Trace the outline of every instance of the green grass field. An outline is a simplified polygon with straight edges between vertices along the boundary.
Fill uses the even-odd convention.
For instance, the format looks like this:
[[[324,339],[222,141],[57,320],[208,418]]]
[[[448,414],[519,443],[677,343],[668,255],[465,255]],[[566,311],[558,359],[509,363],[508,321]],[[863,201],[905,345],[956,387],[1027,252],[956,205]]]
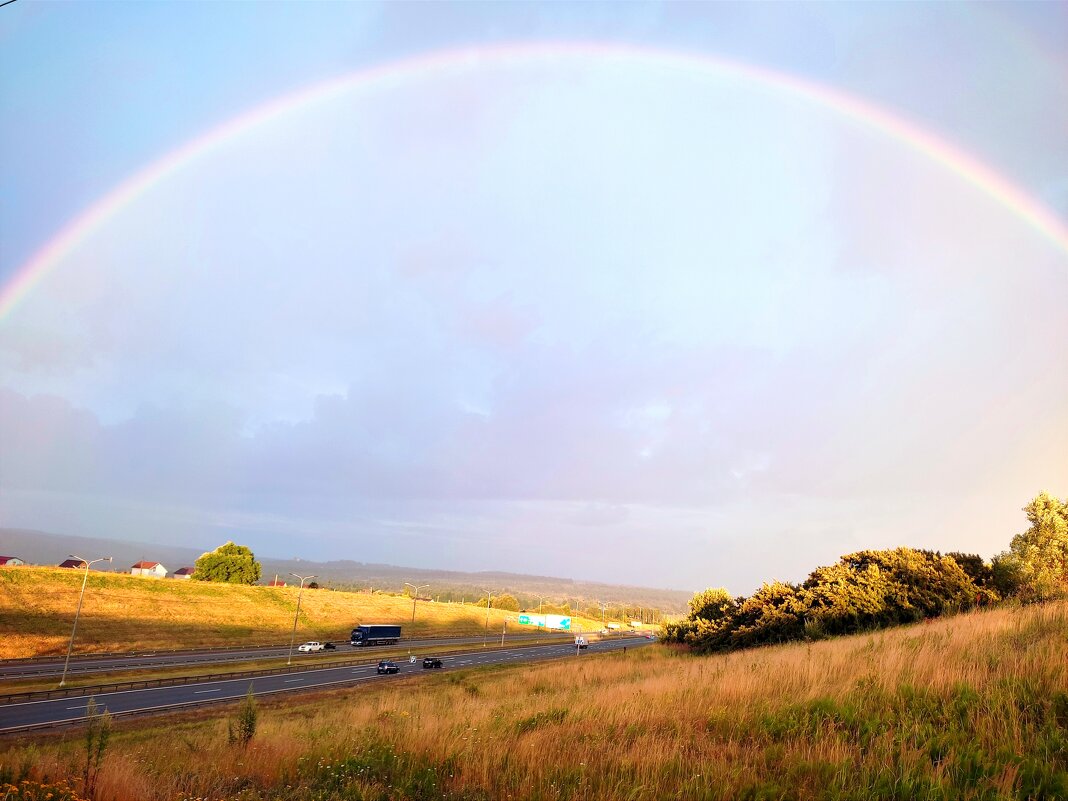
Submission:
[[[236,710],[190,712],[160,720],[119,723],[103,765],[97,801],[229,799],[248,801],[323,801],[367,799],[398,801],[529,799],[540,801],[691,799],[769,801],[774,799],[996,801],[1000,799],[1063,799],[1068,797],[1068,603],[983,611],[868,635],[699,657],[677,648],[655,646],[599,657],[593,654],[535,666],[461,671],[261,703],[258,729],[248,749],[228,743],[227,727]],[[70,780],[75,788],[84,755],[80,732],[9,744],[0,755],[1,779]]]
[[[290,641],[298,589],[229,585],[137,577],[124,574],[90,572],[77,634],[75,653],[281,643]],[[82,571],[37,567],[0,568],[0,659],[65,653],[83,579]],[[297,637],[301,640],[346,639],[355,625],[362,623],[401,623],[405,635],[483,634],[487,626],[487,609],[470,605],[418,602],[412,627],[412,600],[401,596],[304,589]],[[509,618],[509,633],[530,629],[515,624],[515,613],[492,609],[488,613],[489,636],[499,636]],[[576,616],[575,628],[599,629],[600,623]]]

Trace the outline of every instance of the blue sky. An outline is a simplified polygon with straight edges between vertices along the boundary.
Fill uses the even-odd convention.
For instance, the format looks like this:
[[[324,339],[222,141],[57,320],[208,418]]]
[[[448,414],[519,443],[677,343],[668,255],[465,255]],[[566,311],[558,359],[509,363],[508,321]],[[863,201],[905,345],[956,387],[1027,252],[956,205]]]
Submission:
[[[246,131],[140,195],[92,233],[0,325],[0,514],[5,525],[209,547],[231,537],[269,553],[465,569],[499,569],[688,588],[721,584],[746,593],[764,579],[796,579],[847,550],[903,544],[993,554],[1021,527],[1020,507],[1041,488],[1065,494],[1068,406],[1066,256],[1006,208],[930,159],[822,107],[729,71],[683,72],[656,57],[606,60],[592,52],[457,65],[342,94]],[[1066,7],[1054,4],[28,4],[0,8],[0,287],[74,216],[139,169],[251,108],[348,72],[444,49],[518,42],[600,42],[718,56],[826,85],[883,107],[968,151],[1064,219],[1068,214]]]

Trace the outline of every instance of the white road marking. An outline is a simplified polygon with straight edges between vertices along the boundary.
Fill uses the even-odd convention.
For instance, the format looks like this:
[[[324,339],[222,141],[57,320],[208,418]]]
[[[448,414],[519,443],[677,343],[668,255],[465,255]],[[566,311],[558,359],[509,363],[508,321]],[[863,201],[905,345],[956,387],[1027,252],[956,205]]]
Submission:
[[[215,688],[213,689],[209,689],[205,690],[195,691],[194,690],[195,694],[201,694],[205,693],[220,692],[223,688]]]

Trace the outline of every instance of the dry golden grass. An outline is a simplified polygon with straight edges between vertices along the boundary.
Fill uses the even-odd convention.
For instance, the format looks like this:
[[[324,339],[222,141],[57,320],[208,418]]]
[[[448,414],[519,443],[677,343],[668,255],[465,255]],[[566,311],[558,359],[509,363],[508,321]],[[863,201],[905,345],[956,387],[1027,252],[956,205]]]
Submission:
[[[180,716],[166,723],[136,724],[116,736],[101,777],[101,801],[195,798],[295,801],[342,799],[750,799],[1054,799],[1068,797],[1068,604],[990,610],[876,634],[703,657],[664,647],[649,647],[619,655],[587,656],[530,667],[454,672],[336,692],[311,700],[275,700],[262,704],[260,727],[249,749],[227,745],[225,720],[202,720],[203,713]],[[31,754],[35,779],[71,778],[78,751],[77,734],[46,742]],[[16,745],[0,756],[2,764],[25,762],[25,751]]]
[[[91,572],[77,633],[76,653],[232,645],[273,644],[289,641],[298,592],[297,588],[250,587]],[[0,568],[0,659],[65,653],[84,575],[81,571],[38,567]],[[356,624],[395,623],[403,625],[405,635],[483,634],[487,617],[486,610],[472,605],[418,602],[415,627],[411,626],[412,600],[399,596],[304,589],[297,637],[302,640],[346,639]],[[499,636],[506,619],[516,613],[489,610],[489,631]],[[576,627],[599,628],[596,622],[576,617]],[[516,634],[521,628],[513,624],[508,631]]]

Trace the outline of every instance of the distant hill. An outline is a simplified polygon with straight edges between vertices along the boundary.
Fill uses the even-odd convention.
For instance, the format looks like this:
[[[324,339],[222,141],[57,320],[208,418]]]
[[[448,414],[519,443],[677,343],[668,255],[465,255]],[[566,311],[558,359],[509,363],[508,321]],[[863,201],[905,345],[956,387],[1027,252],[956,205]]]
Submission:
[[[293,558],[277,558],[256,554],[262,566],[264,583],[277,576],[284,580],[291,571],[302,575],[315,574],[320,584],[340,588],[371,588],[392,592],[402,592],[406,581],[432,585],[427,595],[444,600],[476,599],[483,594],[481,588],[488,587],[515,595],[524,607],[535,607],[543,596],[546,605],[570,603],[574,609],[600,603],[627,608],[636,617],[641,610],[657,610],[665,614],[676,614],[685,610],[691,593],[685,591],[616,585],[553,577],[501,572],[466,572],[433,570],[382,564],[370,564],[348,560],[317,562]],[[160,562],[171,571],[193,564],[202,553],[200,549],[65,535],[32,530],[0,528],[0,554],[19,557],[30,564],[56,565],[72,554],[87,558],[105,555],[115,556],[113,571],[125,572],[136,562],[143,559]]]

